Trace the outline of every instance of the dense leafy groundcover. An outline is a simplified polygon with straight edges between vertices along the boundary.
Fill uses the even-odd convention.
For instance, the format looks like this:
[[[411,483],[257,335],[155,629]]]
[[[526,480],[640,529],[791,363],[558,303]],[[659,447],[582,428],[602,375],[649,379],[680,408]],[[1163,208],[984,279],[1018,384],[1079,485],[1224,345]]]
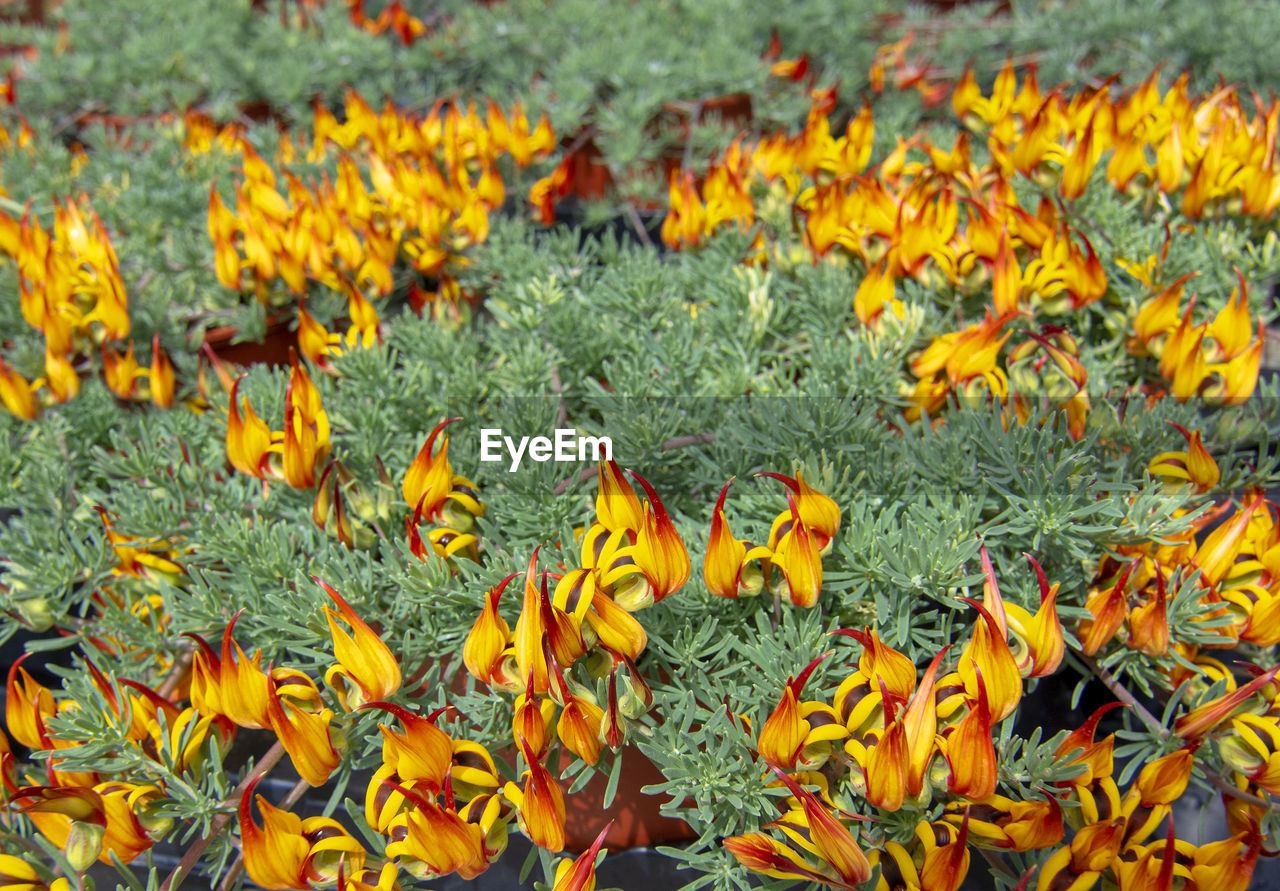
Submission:
[[[604,806],[639,755],[665,779],[648,790],[691,829],[688,843],[662,850],[688,869],[689,887],[955,888],[979,871],[1003,888],[1241,889],[1280,846],[1280,507],[1275,503],[1278,385],[1259,379],[1277,274],[1280,116],[1266,45],[1276,17],[1242,1],[1236,28],[1192,5],[1058,3],[935,14],[889,6],[856,16],[797,2],[775,23],[725,2],[689,4],[148,3],[65,0],[10,70],[0,124],[0,476],[1,627],[31,651],[8,668],[1,776],[0,889],[88,889],[94,864],[117,869],[124,887],[161,890],[199,873],[220,887],[402,889],[486,872],[518,831],[534,846],[524,868],[557,891],[589,890],[609,833],[574,835],[565,806],[594,776],[607,776]],[[289,361],[236,367],[224,351],[229,329],[248,343],[274,337]],[[518,440],[572,434],[562,461]],[[1046,723],[1035,711],[1067,690],[1071,708]],[[295,803],[312,786],[326,805],[305,817]],[[283,797],[261,793],[282,774],[299,778]],[[158,850],[179,851],[177,869],[156,868]],[[1188,825],[1193,800],[1216,819]]]

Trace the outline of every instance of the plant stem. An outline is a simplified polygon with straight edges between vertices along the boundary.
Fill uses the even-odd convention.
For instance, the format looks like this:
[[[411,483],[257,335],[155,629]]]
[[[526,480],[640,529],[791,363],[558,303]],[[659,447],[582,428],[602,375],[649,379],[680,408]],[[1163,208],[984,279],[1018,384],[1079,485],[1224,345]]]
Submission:
[[[977,849],[990,867],[995,870],[1012,879],[1018,879],[1017,874],[1011,869],[1007,863],[993,852],[984,848],[978,847]]]
[[[1234,786],[1218,773],[1203,766],[1208,782],[1226,795],[1255,806],[1270,809],[1274,806],[1272,802]]]
[[[183,647],[175,660],[169,673],[155,692],[167,701],[170,697],[190,668],[194,657],[194,647]]]
[[[636,209],[630,201],[625,203],[625,212],[632,227],[644,247],[649,248],[654,248],[653,242],[642,222]]]
[[[1136,698],[1127,688],[1106,669],[1102,667],[1090,656],[1077,652],[1077,656],[1114,696],[1134,711],[1143,722],[1163,740],[1169,737],[1170,733],[1156,717],[1144,706]]]
[[[273,769],[286,752],[283,745],[278,739],[245,776],[233,792],[219,807],[228,809],[217,814],[211,822],[209,831],[192,845],[185,853],[178,864],[160,886],[159,891],[169,891],[187,877],[208,847],[231,820],[234,810],[244,792],[250,785]]]

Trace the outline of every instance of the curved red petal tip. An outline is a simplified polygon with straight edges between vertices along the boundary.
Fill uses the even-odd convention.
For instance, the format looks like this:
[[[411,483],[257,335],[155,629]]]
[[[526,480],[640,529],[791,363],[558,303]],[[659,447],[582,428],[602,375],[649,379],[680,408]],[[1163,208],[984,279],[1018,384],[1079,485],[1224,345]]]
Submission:
[[[170,708],[171,709],[176,709],[173,703],[163,698],[155,691],[139,682],[127,679],[119,679],[120,684],[133,690],[141,695],[160,709]]]
[[[894,721],[896,702],[889,692],[883,677],[877,677],[882,698],[882,706],[884,710],[884,723],[887,730]]]
[[[441,715],[452,711],[454,714],[449,717],[454,717],[460,714],[454,706],[446,704],[433,710],[425,716],[424,720],[434,724]]]
[[[788,489],[797,494],[800,492],[798,481],[794,478],[774,472],[761,472],[756,475],[758,477],[766,477],[771,478],[783,483]]]
[[[593,862],[603,844],[608,833],[615,821],[611,818],[598,834],[585,854],[588,858],[589,862]]]
[[[818,665],[828,656],[832,655],[833,651],[827,651],[811,661],[793,681],[789,682],[788,686],[791,687],[792,691],[797,697]]]
[[[1037,868],[1033,863],[1022,876],[1013,891],[1028,891],[1029,883]]]
[[[724,485],[715,504],[714,513],[718,513],[723,511],[727,493],[735,477],[731,477]]]
[[[232,640],[233,630],[236,623],[244,610],[243,608],[235,612],[231,618],[224,632],[222,642],[224,652],[229,653]]]
[[[510,582],[519,576],[520,572],[515,572],[508,575],[497,584],[493,589],[493,598],[495,605]]]
[[[993,584],[996,584],[994,569],[989,553],[985,547],[985,543],[981,543],[979,552],[982,566],[984,573]],[[980,542],[982,538],[979,536]]]
[[[521,751],[525,758],[528,766],[532,769],[532,765],[538,762],[530,746],[522,734],[517,734],[517,741]]]
[[[669,522],[668,516],[664,506],[661,500],[657,495],[655,491],[645,478],[633,470],[626,471],[640,484],[645,493],[648,497],[656,518],[661,522]]]
[[[434,442],[439,433],[447,426],[457,421],[462,420],[461,416],[454,417],[445,419],[438,424],[433,429],[428,436],[427,443],[428,452],[434,454]]]
[[[1092,739],[1096,732],[1097,727],[1100,721],[1105,714],[1116,708],[1123,707],[1129,707],[1119,701],[1114,701],[1101,706],[1095,710],[1081,727],[1075,732],[1082,732],[1086,730],[1089,738]]]
[[[109,686],[108,681],[106,677],[91,659],[86,658],[85,663],[89,670],[94,680],[99,683],[104,690]]]
[[[769,764],[769,768],[782,780],[784,784],[793,795],[803,803],[806,799],[814,800],[812,794],[805,789],[800,785],[789,775],[779,768],[777,765]]]
[[[265,774],[260,773],[251,779],[244,789],[241,796],[241,800],[239,808],[242,821],[247,820],[252,821],[250,802],[257,786]]]
[[[182,636],[187,637],[194,641],[201,650],[206,659],[212,660],[215,664],[219,658],[217,652],[201,637],[193,632],[184,632]],[[18,664],[30,654],[26,654],[11,666],[10,674],[16,669]]]
[[[1190,444],[1193,435],[1182,425],[1172,420],[1167,420],[1167,423],[1179,431]]]
[[[344,612],[353,611],[348,603],[334,588],[317,576],[312,575],[312,579],[323,588],[330,597],[342,608]]]
[[[381,779],[382,785],[401,793],[406,799],[421,809],[430,810],[434,802],[430,802],[420,793],[388,778]]]
[[[446,768],[443,790],[446,808],[451,811],[457,811],[456,804],[452,782],[452,761]]]
[[[1042,604],[1049,596],[1050,586],[1043,568],[1036,558],[1028,552],[1023,552],[1023,556],[1026,557],[1031,564],[1036,575],[1041,595]]]
[[[979,611],[983,618],[994,629],[998,630],[998,624],[989,610],[980,602],[972,598],[966,597],[961,597],[960,600],[970,605]]]
[[[415,720],[422,720],[423,716],[410,711],[404,707],[397,704],[380,700],[365,703],[359,706],[355,709],[356,711],[372,709],[382,710],[394,715],[407,724]]]
[[[792,494],[789,490],[787,493],[787,499],[793,522],[798,528],[801,524],[797,506]]]
[[[962,847],[967,846],[967,838],[969,826],[970,812],[970,806],[966,805],[959,832],[956,841]]]

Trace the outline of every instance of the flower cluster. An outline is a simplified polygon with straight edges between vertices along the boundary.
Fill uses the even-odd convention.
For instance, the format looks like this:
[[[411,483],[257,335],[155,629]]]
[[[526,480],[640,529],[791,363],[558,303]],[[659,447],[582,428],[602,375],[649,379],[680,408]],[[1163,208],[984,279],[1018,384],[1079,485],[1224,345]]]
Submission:
[[[1035,615],[1003,599],[984,548],[984,602],[966,599],[980,616],[953,670],[939,676],[946,649],[936,655],[920,679],[913,661],[882,642],[874,631],[840,631],[863,645],[856,669],[841,682],[831,701],[803,699],[804,686],[827,653],[786,684],[782,698],[758,733],[757,752],[788,791],[783,815],[764,828],[780,830],[786,840],[759,831],[726,839],[725,846],[745,866],[772,877],[810,880],[835,888],[859,888],[879,865],[878,889],[957,889],[968,871],[970,846],[1005,852],[1051,851],[1040,864],[1035,889],[1087,887],[1106,874],[1121,887],[1169,887],[1173,875],[1190,888],[1246,888],[1260,848],[1260,810],[1233,801],[1231,839],[1198,847],[1176,838],[1172,825],[1165,840],[1149,842],[1190,780],[1194,750],[1209,732],[1231,719],[1231,732],[1220,735],[1219,744],[1238,760],[1240,785],[1273,783],[1277,740],[1275,670],[1182,716],[1175,728],[1183,746],[1148,763],[1123,795],[1113,777],[1113,736],[1095,742],[1095,730],[1109,705],[1056,745],[1056,757],[1074,776],[1039,791],[1043,797],[1016,799],[998,793],[1001,773],[992,729],[1015,712],[1025,680],[1054,673],[1064,657],[1064,633],[1056,611],[1057,586],[1050,586],[1034,560],[1043,602]],[[857,805],[860,800],[880,814],[905,810],[922,815],[910,839],[897,838]],[[942,820],[930,823],[931,805],[943,798]],[[847,819],[864,820],[859,840],[846,823]],[[878,847],[866,855],[858,841]],[[1075,835],[1064,844],[1068,823]],[[818,786],[817,795],[800,784]],[[1240,712],[1247,701],[1258,707]]]
[[[1255,340],[1248,305],[1248,287],[1243,277],[1225,305],[1210,319],[1193,324],[1196,295],[1192,295],[1184,311],[1180,312],[1185,283],[1194,275],[1189,274],[1166,286],[1157,286],[1153,279],[1156,263],[1150,268],[1130,264],[1129,269],[1150,291],[1134,320],[1132,336],[1127,346],[1133,356],[1158,356],[1160,375],[1170,383],[1170,394],[1183,403],[1197,394],[1225,404],[1243,403],[1255,388],[1262,356],[1264,333],[1262,319],[1258,320]]]
[[[296,356],[291,356],[292,368],[285,396],[284,431],[272,431],[254,411],[246,398],[242,401],[238,398],[239,379],[231,386],[226,435],[227,455],[233,466],[242,473],[264,480],[273,479],[283,480],[292,488],[309,489],[316,484],[317,466],[322,465],[331,448],[329,420],[321,404],[319,393],[306,370],[297,360]]]
[[[227,726],[271,731],[288,754],[300,776],[311,785],[321,786],[341,763],[343,745],[335,724],[335,711],[326,705],[320,686],[303,671],[285,666],[263,668],[259,651],[249,658],[232,636],[238,613],[223,633],[220,652],[197,636],[190,685],[191,705],[199,714],[216,719]],[[270,889],[301,889],[337,883],[344,867],[346,879],[359,885],[378,875],[376,887],[384,890],[393,886],[397,868],[391,863],[366,875],[364,847],[336,820],[316,817],[305,820],[255,797],[264,822],[261,828],[253,819],[251,809],[257,778],[244,785],[238,811],[246,872],[257,884]],[[335,657],[323,680],[342,709],[348,713],[395,693],[402,683],[397,657],[335,589],[317,579],[338,609],[325,609]]]
[[[1056,612],[1056,586],[1051,588],[1035,563],[1043,600],[1035,616],[1003,599],[984,548],[984,602],[965,599],[979,614],[969,641],[951,671],[938,677],[948,647],[936,655],[919,681],[913,661],[883,642],[874,630],[838,632],[863,644],[856,669],[843,679],[830,702],[802,699],[804,686],[824,655],[787,683],[781,699],[760,730],[756,750],[793,793],[789,813],[771,824],[795,840],[797,829],[807,826],[814,845],[797,847],[759,833],[727,840],[726,845],[744,865],[780,877],[807,878],[841,888],[855,887],[870,877],[870,864],[839,817],[845,808],[837,804],[835,813],[796,782],[818,783],[828,803],[861,800],[880,811],[927,810],[936,795],[954,803],[1002,807],[996,796],[999,759],[992,739],[993,728],[1014,713],[1023,691],[1023,679],[1055,673],[1064,654],[1063,631]],[[892,869],[908,887],[956,889],[968,867],[969,819],[966,815],[957,827],[918,825],[924,861],[918,866],[902,844],[892,840],[878,856],[886,882]],[[1061,816],[1056,802],[1012,803],[1006,799],[1027,843],[1017,850],[1049,847],[1062,839]],[[828,844],[818,844],[818,825],[822,824]],[[933,877],[922,885],[922,873]]]
[[[1042,94],[1032,67],[1020,87],[1011,63],[999,74],[991,96],[982,95],[968,71],[951,98],[956,114],[986,136],[988,160],[975,160],[970,132],[961,132],[949,148],[917,135],[903,141],[869,171],[874,122],[869,105],[853,117],[842,135],[833,135],[825,99],[815,101],[801,133],[780,133],[751,144],[735,142],[697,185],[692,173],[673,174],[663,240],[674,249],[696,247],[722,226],[759,224],[750,261],[783,264],[795,260],[785,242],[793,229],[808,257],[864,270],[852,304],[859,321],[873,330],[904,327],[906,310],[897,293],[901,280],[950,289],[957,301],[973,297],[986,304],[984,318],[935,337],[909,364],[916,382],[905,386],[909,419],[940,411],[953,397],[987,395],[1010,403],[1015,416],[1026,417],[1031,393],[1066,413],[1072,434],[1080,436],[1089,407],[1088,376],[1067,323],[1108,294],[1108,275],[1074,208],[1107,150],[1106,178],[1120,191],[1139,190],[1164,207],[1181,192],[1181,212],[1190,218],[1231,213],[1269,219],[1280,205],[1274,134],[1280,103],[1249,116],[1230,89],[1196,101],[1187,95],[1185,78],[1161,95],[1154,75],[1129,94],[1113,100],[1107,87],[1068,95],[1063,87]],[[1141,280],[1152,290],[1139,308],[1121,321],[1131,333],[1130,354],[1158,358],[1156,372],[1179,401],[1200,394],[1221,402],[1242,402],[1255,388],[1263,338],[1253,338],[1245,283],[1211,321],[1194,322],[1194,301],[1179,314],[1183,282],[1154,284],[1148,268]],[[1036,206],[1023,205],[1027,191],[1040,195]],[[1117,266],[1141,271],[1138,265],[1117,257]],[[765,240],[773,230],[780,244]]]
[[[155,808],[169,794],[163,782],[140,782],[62,769],[57,751],[74,748],[80,744],[50,731],[50,722],[73,714],[82,706],[70,697],[58,699],[22,666],[25,656],[12,665],[7,680],[5,720],[10,737],[30,750],[49,753],[43,777],[28,773],[22,786],[17,782],[7,741],[1,736],[0,772],[6,800],[27,815],[44,838],[65,851],[70,866],[86,870],[94,860],[110,865],[112,855],[127,863],[150,848],[173,824]],[[199,770],[208,750],[205,742],[213,738],[224,752],[234,730],[228,722],[190,705],[180,708],[149,687],[133,681],[108,679],[89,661],[90,677],[124,746],[159,764],[168,764],[180,776]]]
[[[19,276],[19,299],[24,320],[45,337],[45,376],[30,382],[0,359],[0,399],[11,413],[23,419],[34,419],[44,403],[62,403],[79,393],[82,372],[76,366],[100,349],[104,378],[110,389],[122,399],[150,398],[157,405],[168,408],[174,397],[174,374],[170,360],[154,339],[151,369],[139,368],[131,341],[123,356],[109,343],[127,338],[131,332],[127,297],[113,245],[98,216],[70,200],[55,207],[53,230],[46,230],[28,209],[19,220],[0,210],[0,252],[14,260]],[[137,385],[140,378],[146,378],[151,386],[143,390]]]
[[[1116,189],[1171,202],[1181,191],[1180,212],[1189,219],[1234,212],[1265,219],[1280,208],[1280,173],[1274,169],[1274,134],[1280,117],[1280,107],[1274,100],[1264,109],[1259,102],[1252,115],[1245,111],[1235,90],[1229,87],[1198,99],[1188,95],[1188,77],[1184,74],[1161,96],[1156,70],[1138,87],[1113,101],[1109,86],[1083,91],[1069,98],[1058,89],[1042,95],[1032,67],[1020,88],[1011,62],[998,75],[990,96],[983,96],[970,69],[966,71],[952,94],[952,109],[976,132],[985,133],[992,156],[1006,174],[1014,170],[1030,178],[1050,178],[1066,199],[1078,198],[1107,151],[1111,153],[1105,169],[1106,178]]]
[[[1280,641],[1280,532],[1275,505],[1258,494],[1247,494],[1242,504],[1233,511],[1230,499],[1194,517],[1182,532],[1171,535],[1161,543],[1118,547],[1116,556],[1099,562],[1084,605],[1090,616],[1077,628],[1082,652],[1092,657],[1121,635],[1125,647],[1157,659],[1176,654],[1177,662],[1166,671],[1173,687],[1192,677],[1191,665],[1215,678],[1230,676],[1223,665],[1205,653],[1208,648],[1228,648],[1243,644],[1269,648]],[[1202,432],[1178,428],[1189,444],[1186,451],[1165,452],[1150,460],[1151,474],[1164,477],[1173,488],[1189,488],[1206,499],[1221,479],[1219,467],[1204,445]],[[1177,628],[1171,622],[1171,601],[1178,596],[1198,610]]]
[[[406,9],[400,0],[392,0],[384,5],[376,17],[370,18],[365,10],[366,0],[347,0],[350,18],[354,25],[372,34],[379,35],[389,31],[394,32],[404,46],[410,46],[427,33],[427,24]]]
[[[234,212],[211,187],[208,223],[220,283],[237,292],[247,284],[262,301],[270,300],[272,283],[281,282],[292,295],[304,296],[311,280],[347,297],[351,327],[344,338],[328,332],[300,306],[299,313],[300,346],[309,359],[322,366],[344,346],[371,345],[378,337],[378,315],[370,301],[393,293],[400,262],[438,284],[432,293],[414,284],[411,299],[417,308],[442,300],[455,305],[461,294],[454,273],[465,264],[464,251],[489,237],[489,215],[504,202],[506,193],[498,161],[506,155],[522,168],[554,148],[555,137],[545,117],[533,128],[518,104],[509,116],[491,102],[483,115],[473,105],[438,105],[420,120],[389,106],[379,113],[355,93],[348,94],[341,121],[326,107],[317,104],[308,161],[320,164],[337,148],[336,173],[306,184],[285,168],[283,192],[275,171],[234,131],[221,130],[215,140],[241,154],[244,177],[237,183]],[[291,136],[284,136],[277,162],[287,166],[297,150]],[[205,149],[215,142],[202,123],[200,139],[188,140],[193,149]]]
[[[686,583],[690,568],[688,555],[661,501],[642,477],[632,474],[650,499],[642,502],[613,461],[600,464],[595,521],[582,537],[582,567],[559,576],[552,594],[546,572],[538,573],[536,551],[525,572],[522,609],[513,631],[498,610],[501,594],[514,575],[486,593],[485,605],[464,646],[464,660],[471,675],[494,689],[517,694],[511,731],[528,767],[528,780],[522,790],[508,783],[503,793],[519,807],[523,826],[535,843],[554,851],[563,847],[563,805],[557,784],[543,765],[555,740],[587,764],[596,764],[605,745],[616,751],[626,743],[629,723],[638,720],[652,705],[652,693],[635,665],[647,645],[646,631],[632,613],[668,596]],[[603,708],[594,689],[575,678],[574,668],[580,661],[591,678],[601,681],[607,691]],[[542,815],[532,823],[526,816],[526,804],[532,792]]]
[[[460,419],[455,417],[442,421],[433,429],[405,475],[402,487],[405,501],[413,510],[412,516],[405,518],[411,552],[423,560],[429,552],[445,559],[460,554],[479,561],[479,540],[475,530],[475,521],[485,515],[485,507],[479,498],[479,487],[469,479],[454,473],[448,458],[448,435],[442,435],[443,428]],[[423,520],[435,526],[427,532],[425,545],[421,531]],[[438,450],[436,446],[437,436],[441,439]]]
[[[1088,887],[1104,877],[1122,888],[1171,888],[1204,889],[1243,891],[1248,888],[1261,843],[1257,823],[1223,841],[1196,846],[1176,837],[1170,806],[1183,795],[1191,775],[1195,745],[1185,746],[1147,763],[1123,796],[1114,778],[1114,734],[1095,741],[1096,728],[1103,714],[1118,703],[1099,709],[1085,724],[1065,737],[1056,750],[1060,759],[1081,771],[1075,778],[1058,784],[1058,793],[1079,803],[1065,812],[1075,836],[1046,859],[1041,866],[1035,888],[1044,891],[1060,887]],[[1168,818],[1168,832],[1163,840],[1147,841]]]
[[[840,508],[831,498],[809,486],[798,471],[795,478],[773,473],[761,474],[778,480],[787,487],[788,509],[779,513],[773,522],[765,546],[755,546],[732,535],[724,509],[725,500],[732,480],[725,484],[716,503],[703,568],[703,575],[709,592],[716,596],[731,598],[758,594],[763,590],[787,597],[795,606],[810,607],[816,604],[822,585],[822,557],[830,552],[841,518]],[[772,571],[775,567],[781,575],[781,581],[775,581]]]

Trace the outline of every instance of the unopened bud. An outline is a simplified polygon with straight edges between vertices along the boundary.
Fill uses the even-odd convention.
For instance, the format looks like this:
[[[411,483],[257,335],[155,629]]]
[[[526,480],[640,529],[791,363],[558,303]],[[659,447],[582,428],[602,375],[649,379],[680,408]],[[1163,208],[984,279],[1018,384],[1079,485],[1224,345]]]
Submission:
[[[102,842],[105,831],[105,825],[75,821],[71,821],[71,828],[66,840],[66,861],[73,869],[83,872],[99,859],[102,852]]]
[[[1219,753],[1225,763],[1236,772],[1247,775],[1251,775],[1266,763],[1256,750],[1237,735],[1220,737],[1217,742]]]
[[[34,631],[41,632],[49,630],[55,624],[46,599],[42,597],[38,597],[19,601],[16,607],[24,623]]]
[[[627,735],[627,722],[612,709],[606,709],[601,723],[599,735],[600,740],[612,750],[617,751],[625,744]]]
[[[630,719],[636,719],[647,713],[652,704],[652,693],[648,687],[628,673],[622,673],[619,679],[618,691],[619,697],[619,709],[622,715]]]

